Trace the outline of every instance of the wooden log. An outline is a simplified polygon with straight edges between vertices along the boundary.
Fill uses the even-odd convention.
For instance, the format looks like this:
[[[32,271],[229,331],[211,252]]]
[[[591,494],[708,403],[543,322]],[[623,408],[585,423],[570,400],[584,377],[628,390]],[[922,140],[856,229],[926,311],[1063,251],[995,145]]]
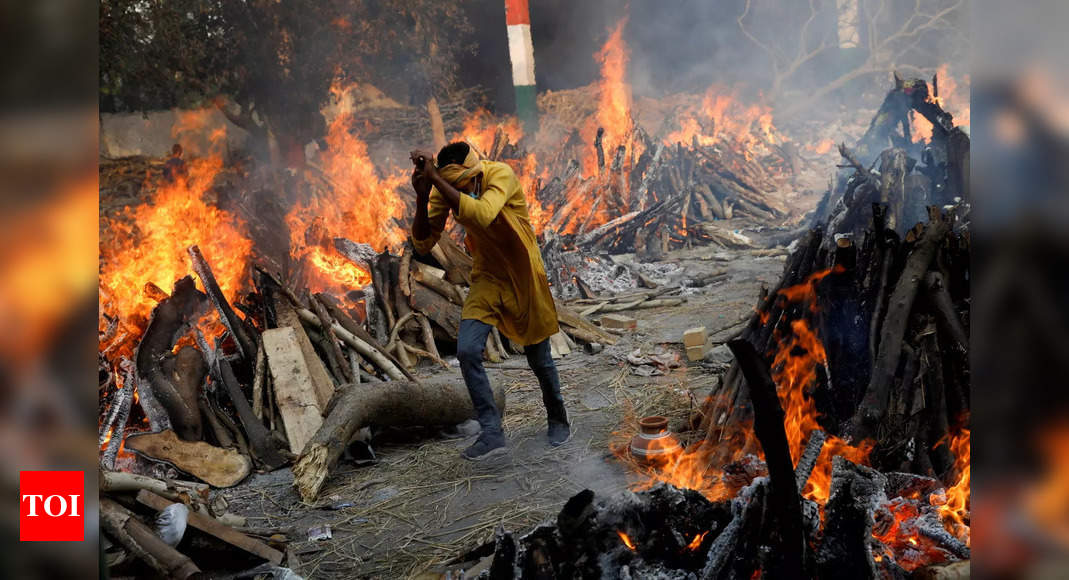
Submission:
[[[568,308],[558,301],[555,301],[557,315],[560,323],[567,325],[580,332],[576,332],[568,331],[572,336],[586,342],[597,342],[608,345],[614,345],[617,341],[616,337],[607,333],[580,316],[579,314]]]
[[[764,451],[770,477],[769,510],[772,521],[768,527],[770,534],[769,539],[774,553],[769,568],[764,571],[774,578],[804,578],[806,545],[803,530],[800,499],[784,423],[785,414],[780,404],[775,384],[772,379],[768,365],[749,342],[735,339],[728,344],[748,385],[754,414],[754,431]]]
[[[393,380],[404,380],[409,375],[402,364],[388,355],[387,347],[375,347],[336,323],[333,329],[338,338],[371,361]],[[303,309],[298,312],[301,318],[313,326],[319,323],[318,318],[309,311]]]
[[[190,511],[187,521],[189,525],[233,546],[243,550],[267,561],[276,566],[280,564],[283,558],[283,553],[224,524],[216,519],[194,511]],[[159,511],[171,505],[171,501],[148,490],[143,489],[135,496],[138,502],[155,510]]]
[[[207,294],[219,313],[221,321],[234,338],[242,358],[251,359],[255,350],[255,342],[246,331],[243,321],[238,317],[222,292],[207,261],[202,254],[198,246],[194,245],[188,248],[188,252],[191,258],[193,270],[201,280]]]
[[[425,315],[445,331],[454,339],[458,335],[461,318],[461,308],[421,283],[414,283],[412,286],[411,307]]]
[[[339,344],[338,338],[333,331],[333,319],[321,302],[312,298],[307,301],[311,304],[312,310],[320,321],[320,329],[324,335],[325,351],[331,371],[338,384],[348,383],[353,381],[346,358]]]
[[[198,402],[199,407],[202,416],[207,423],[219,447],[226,448],[232,448],[237,446],[231,432],[226,429],[208,402],[208,397],[205,395],[200,398]]]
[[[386,351],[385,346],[368,333],[363,327],[356,322],[329,299],[327,295],[321,293],[316,296],[324,305],[333,317],[336,325],[341,326],[345,333],[342,332],[335,326],[334,333],[348,345],[366,358],[377,360],[380,356],[386,359],[395,366],[392,370],[400,372],[409,380],[417,380],[401,364]],[[389,340],[387,335],[384,339]],[[306,317],[302,313],[302,318]]]
[[[184,353],[181,376],[176,375],[176,360],[172,352],[175,342],[184,331],[207,307],[208,298],[197,290],[191,277],[186,276],[175,283],[171,296],[160,302],[153,310],[148,324],[135,353],[138,389],[141,406],[146,413],[154,430],[174,428],[183,439],[198,441],[202,435],[201,419],[195,395],[202,383],[204,367],[188,357],[201,357],[196,351]]]
[[[410,241],[406,241],[402,251],[399,267],[398,285],[402,295],[407,298],[411,294],[410,281],[411,262],[412,254],[414,250]]]
[[[165,480],[134,473],[113,471],[101,469],[98,473],[98,483],[100,490],[107,493],[146,490],[162,495],[183,495],[193,501],[208,502],[211,487],[207,484],[203,483],[170,479]]]
[[[443,253],[449,261],[449,268],[447,268],[447,280],[455,284],[464,284],[470,286],[473,263],[472,259],[463,248],[462,248],[447,235],[442,235],[437,244],[441,249]]]
[[[428,319],[422,313],[418,313],[417,320],[419,324],[424,348],[431,356],[434,360],[438,361],[442,360],[438,350],[434,339],[433,330]]]
[[[201,571],[192,560],[166,543],[156,535],[154,531],[136,517],[133,513],[110,498],[102,497],[100,501],[100,518],[102,526],[112,538],[155,570],[163,577],[183,580],[201,576]]]
[[[918,287],[934,257],[936,249],[942,242],[948,230],[947,224],[942,221],[930,221],[923,235],[911,253],[890,297],[887,311],[881,331],[879,348],[869,385],[853,421],[853,426],[856,435],[861,435],[882,418],[886,412],[890,388],[897,370],[902,350],[901,345]]]
[[[173,431],[167,430],[157,433],[144,433],[132,434],[126,438],[126,448],[150,458],[171,463],[176,467],[193,475],[215,487],[230,487],[242,481],[251,471],[251,462],[247,457],[235,451],[219,448],[203,442],[188,442],[180,440]]]
[[[101,456],[101,465],[107,469],[114,469],[117,455],[125,435],[125,430],[134,398],[136,375],[133,364],[126,358],[121,365],[127,367],[122,388],[113,395],[111,405],[107,417],[99,435],[98,445],[103,445],[107,441],[107,446]]]
[[[334,407],[293,467],[294,483],[304,501],[310,503],[316,499],[323,484],[352,437],[359,429],[372,424],[379,426],[443,425],[459,423],[471,418],[474,414],[467,388],[459,381],[420,384],[404,381],[394,381],[373,389],[351,386],[342,390]],[[500,385],[494,385],[494,397],[500,411],[504,413],[505,395]]]
[[[317,353],[301,322],[301,317],[293,305],[285,297],[276,296],[274,302],[276,316],[278,320],[279,328],[291,328],[302,358],[304,362],[302,366],[306,367],[306,373],[315,397],[316,406],[319,410],[324,408],[331,398],[335,389],[333,381],[324,363]]]
[[[254,369],[254,376],[252,398],[252,406],[253,412],[257,419],[263,420],[265,416],[263,408],[264,404],[264,385],[266,381],[266,375],[267,371],[266,362],[266,356],[264,352],[262,340],[258,347]]]
[[[268,365],[272,378],[275,401],[282,419],[291,450],[298,454],[322,423],[321,411],[326,405],[321,406],[316,395],[311,372],[307,361],[301,350],[295,329],[290,326],[276,329],[268,329],[262,335]]]
[[[414,270],[411,277],[412,281],[423,285],[433,290],[446,299],[455,304],[459,305],[463,305],[463,299],[456,290],[457,287],[443,279],[432,276],[427,276],[420,270]],[[410,283],[409,295],[410,299],[412,292]]]
[[[234,374],[229,362],[220,356],[216,356],[216,367],[213,372],[216,381],[223,386],[223,391],[228,395],[241,423],[248,440],[249,446],[254,458],[268,471],[272,471],[284,465],[288,462],[279,451],[269,436],[269,432],[253,412]]]

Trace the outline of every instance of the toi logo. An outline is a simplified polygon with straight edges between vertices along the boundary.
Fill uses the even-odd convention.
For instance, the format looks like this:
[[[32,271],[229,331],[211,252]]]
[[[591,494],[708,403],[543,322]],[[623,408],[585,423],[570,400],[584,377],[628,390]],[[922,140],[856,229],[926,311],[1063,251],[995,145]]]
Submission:
[[[84,474],[80,471],[20,471],[20,541],[84,541]]]

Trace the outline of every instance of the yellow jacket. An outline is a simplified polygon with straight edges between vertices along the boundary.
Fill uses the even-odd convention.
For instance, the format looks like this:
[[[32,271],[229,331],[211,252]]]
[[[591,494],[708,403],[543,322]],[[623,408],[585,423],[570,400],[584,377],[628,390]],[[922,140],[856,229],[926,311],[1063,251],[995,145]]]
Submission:
[[[468,247],[473,257],[472,283],[469,295],[463,306],[462,318],[478,320],[497,327],[507,338],[520,345],[537,344],[559,331],[557,316],[543,262],[531,224],[523,191],[511,167],[501,162],[479,161],[482,165],[482,192],[478,198],[461,194],[459,210],[453,217],[466,229]],[[432,235],[422,240],[413,239],[415,250],[424,255],[436,244],[443,231],[450,208],[437,188],[432,188],[429,198],[428,215]]]

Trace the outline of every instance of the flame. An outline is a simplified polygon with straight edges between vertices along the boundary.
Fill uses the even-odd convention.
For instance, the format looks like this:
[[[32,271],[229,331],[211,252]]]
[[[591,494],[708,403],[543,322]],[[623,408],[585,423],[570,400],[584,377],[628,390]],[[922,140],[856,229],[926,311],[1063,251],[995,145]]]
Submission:
[[[710,532],[706,531],[700,534],[696,534],[692,541],[687,545],[686,549],[692,551],[697,550],[700,546],[706,536]]]
[[[291,256],[298,261],[304,259],[314,267],[305,271],[307,285],[312,292],[326,291],[341,295],[349,290],[359,288],[370,282],[370,274],[354,264],[350,264],[334,251],[331,241],[334,237],[343,237],[369,244],[379,251],[402,243],[407,233],[393,222],[405,214],[405,205],[396,190],[409,179],[403,169],[398,168],[392,175],[380,178],[369,156],[366,143],[352,133],[356,120],[350,109],[342,107],[330,122],[326,139],[327,147],[321,156],[326,195],[314,195],[294,206],[285,218],[290,230]],[[336,78],[330,89],[334,102],[351,101],[355,85],[343,85],[341,78]],[[309,241],[309,229],[314,227],[321,236]]]
[[[947,490],[945,503],[939,506],[939,513],[947,530],[963,541],[968,545],[970,541],[969,513],[970,505],[971,445],[971,432],[968,428],[963,430],[951,439],[950,449],[955,458],[955,472],[960,474],[957,483]]]
[[[213,184],[223,165],[221,152],[226,133],[214,132],[213,137],[214,151],[210,156],[186,159],[188,175],[171,182],[157,182],[154,198],[141,205],[127,208],[116,218],[104,220],[100,250],[100,275],[101,311],[119,317],[123,324],[140,336],[148,316],[157,302],[144,288],[149,281],[167,292],[176,280],[193,273],[187,248],[197,244],[209,262],[220,288],[229,300],[233,300],[246,281],[252,242],[246,235],[244,222],[236,216],[217,207],[208,200]],[[131,354],[129,348],[114,350],[110,358],[114,361]]]
[[[631,539],[627,534],[622,531],[617,530],[617,533],[620,538],[626,547],[627,546],[630,550],[635,551],[636,549],[635,545]]]
[[[729,90],[716,84],[708,88],[699,108],[683,112],[679,129],[667,135],[664,141],[668,144],[682,143],[689,144],[696,140],[699,145],[705,147],[720,145],[728,146],[752,158],[752,154],[763,155],[770,152],[769,146],[783,143],[787,140],[774,126],[771,106],[761,103],[746,106],[740,98],[738,89]]]
[[[629,137],[634,125],[632,117],[632,96],[631,87],[627,79],[627,70],[630,54],[623,36],[628,20],[625,15],[614,27],[602,48],[594,55],[595,59],[601,66],[598,87],[598,102],[596,115],[589,119],[583,132],[587,140],[586,155],[583,160],[583,167],[585,175],[596,175],[598,171],[594,142],[598,128],[604,128],[603,147],[608,165],[617,147],[622,145],[627,148],[626,156],[630,151]]]
[[[524,136],[522,126],[518,118],[510,116],[501,121],[497,120],[488,110],[480,108],[466,118],[461,132],[454,135],[452,139],[466,141],[474,146],[485,155],[489,154],[493,146],[496,133],[499,128],[505,133],[510,143],[516,143]]]

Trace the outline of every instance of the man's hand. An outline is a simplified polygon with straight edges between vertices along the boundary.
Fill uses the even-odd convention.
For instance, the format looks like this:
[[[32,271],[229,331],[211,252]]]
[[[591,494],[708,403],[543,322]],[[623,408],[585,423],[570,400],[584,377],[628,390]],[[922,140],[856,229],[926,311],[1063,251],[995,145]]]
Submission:
[[[438,173],[434,163],[433,155],[429,152],[422,150],[414,150],[410,152],[410,157],[418,171],[419,171],[429,180]]]
[[[418,167],[413,170],[411,178],[411,183],[417,195],[417,201],[423,204],[428,200],[432,185],[430,181],[422,171]]]

